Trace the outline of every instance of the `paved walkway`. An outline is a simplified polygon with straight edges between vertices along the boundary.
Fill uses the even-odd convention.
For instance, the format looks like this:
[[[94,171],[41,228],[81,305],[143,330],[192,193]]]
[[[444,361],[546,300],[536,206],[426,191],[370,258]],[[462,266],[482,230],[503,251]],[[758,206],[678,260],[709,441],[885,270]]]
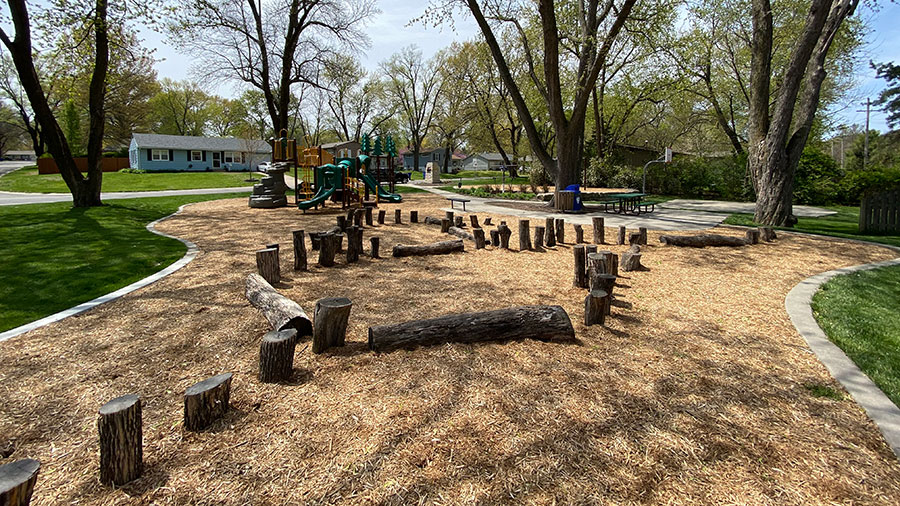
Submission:
[[[755,211],[755,203],[751,202],[735,202],[685,199],[676,199],[663,203],[659,207],[670,209],[676,209],[702,211],[721,213],[738,213],[753,214]],[[835,211],[809,206],[796,205],[792,207],[794,215],[801,217],[819,217],[837,214]]]

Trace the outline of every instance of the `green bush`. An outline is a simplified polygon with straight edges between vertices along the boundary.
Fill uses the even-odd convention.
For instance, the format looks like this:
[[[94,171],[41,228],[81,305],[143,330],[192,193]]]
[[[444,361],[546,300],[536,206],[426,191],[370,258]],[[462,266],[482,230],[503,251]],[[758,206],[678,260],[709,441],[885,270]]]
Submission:
[[[489,185],[485,185],[477,188],[462,188],[458,189],[454,188],[453,191],[460,194],[483,198],[496,198],[514,200],[531,200],[535,197],[534,193],[527,192],[523,193],[513,192],[501,192],[496,188]]]
[[[808,146],[802,154],[794,178],[794,202],[799,204],[818,205],[832,204],[841,200],[841,181],[844,175],[833,158],[819,150]]]
[[[132,168],[123,168],[118,171],[119,173],[130,174],[144,174],[147,172],[144,170]]]
[[[727,158],[711,159],[693,157],[681,159],[669,164],[652,164],[646,169],[646,188],[649,193],[700,198],[722,198],[732,200],[747,200],[753,196],[745,179],[746,165],[746,158]],[[643,181],[643,167],[617,165],[595,158],[588,165],[588,183],[593,186],[641,189]]]

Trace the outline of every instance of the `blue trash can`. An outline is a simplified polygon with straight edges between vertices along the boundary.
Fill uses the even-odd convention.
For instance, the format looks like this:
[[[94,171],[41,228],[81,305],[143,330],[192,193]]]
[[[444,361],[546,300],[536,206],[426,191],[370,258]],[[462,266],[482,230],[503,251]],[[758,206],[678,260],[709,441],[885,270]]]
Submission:
[[[580,190],[580,185],[576,184],[566,186],[565,191],[571,191],[575,193],[573,211],[579,211],[583,210],[583,208]]]

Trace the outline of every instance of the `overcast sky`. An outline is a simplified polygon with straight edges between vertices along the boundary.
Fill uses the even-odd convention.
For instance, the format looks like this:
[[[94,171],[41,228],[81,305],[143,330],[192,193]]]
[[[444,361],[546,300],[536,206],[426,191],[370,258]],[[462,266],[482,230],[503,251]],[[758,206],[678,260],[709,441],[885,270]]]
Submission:
[[[408,26],[410,20],[422,14],[427,3],[423,0],[378,0],[378,6],[381,12],[368,23],[368,32],[372,45],[360,58],[367,68],[374,69],[384,60],[403,47],[413,44],[419,47],[427,58],[455,40],[468,40],[478,34],[478,28],[470,16],[458,15],[455,24],[455,30],[447,26],[437,28],[425,27],[420,23]],[[859,67],[857,77],[858,85],[846,102],[832,111],[838,121],[850,125],[864,126],[865,113],[857,111],[864,108],[866,97],[875,99],[884,86],[884,80],[875,79],[875,75],[868,65],[869,59],[877,62],[892,61],[900,63],[900,6],[892,2],[884,2],[879,12],[875,13],[866,6],[861,6],[858,14],[869,21],[871,32],[861,60],[867,63]],[[189,77],[189,59],[178,53],[160,34],[144,33],[145,42],[148,46],[157,48],[157,57],[164,59],[156,65],[160,78],[185,79]],[[871,128],[884,132],[888,130],[883,112],[873,110],[871,118]],[[221,95],[230,96],[235,94],[230,85],[225,85],[216,91]]]

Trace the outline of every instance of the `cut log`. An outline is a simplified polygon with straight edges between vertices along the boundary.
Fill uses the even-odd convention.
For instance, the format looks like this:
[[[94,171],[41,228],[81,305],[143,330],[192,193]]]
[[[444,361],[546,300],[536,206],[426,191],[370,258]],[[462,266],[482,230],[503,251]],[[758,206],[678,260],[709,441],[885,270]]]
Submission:
[[[369,327],[368,340],[370,349],[379,352],[398,348],[440,344],[451,342],[478,342],[491,340],[534,339],[546,341],[571,341],[575,339],[575,333],[568,315],[561,306],[522,306],[491,311],[451,315],[425,320],[416,320],[398,324]]]
[[[584,323],[585,326],[600,325],[604,325],[606,316],[609,299],[607,292],[600,290],[591,290],[585,298]]]
[[[503,249],[509,249],[509,241],[511,234],[511,229],[507,225],[505,221],[501,221],[501,223],[497,229],[499,234],[500,240],[500,247]]]
[[[475,229],[480,228],[480,227],[477,215],[473,214],[469,214],[470,220],[470,224],[473,229]]]
[[[698,234],[700,235],[686,236],[664,235],[660,236],[660,242],[671,246],[694,247],[700,248],[709,246],[712,247],[737,247],[747,245],[747,241],[743,238],[713,234]]]
[[[618,277],[619,273],[619,255],[612,254],[608,259],[608,273]]]
[[[29,506],[40,467],[40,462],[32,459],[22,459],[0,466],[0,505],[7,506]]]
[[[102,484],[121,485],[140,477],[143,471],[142,452],[142,416],[140,395],[130,394],[113,399],[100,408],[97,422],[100,444],[100,480]]]
[[[338,240],[342,240],[340,235],[340,237],[332,233],[326,233],[320,237],[320,247],[318,260],[318,264],[323,267],[330,267],[334,265],[334,259],[337,249]]]
[[[585,247],[582,245],[576,245],[573,249],[574,259],[574,273],[573,286],[580,288],[587,288],[587,282],[585,268]]]
[[[486,219],[485,217],[484,224],[486,226],[491,226],[492,224],[492,217],[487,217]]]
[[[372,237],[368,240],[370,240],[370,258],[380,258],[379,254],[380,238],[378,237]]]
[[[620,265],[622,270],[626,272],[635,271],[639,271],[647,269],[641,264],[641,254],[639,248],[635,246],[626,251],[621,254],[621,260]]]
[[[204,429],[227,412],[229,408],[232,374],[226,373],[217,375],[197,383],[186,389],[184,397],[184,425],[187,430],[196,431]]]
[[[445,218],[441,220],[441,232],[444,233],[448,233],[451,226],[451,220]]]
[[[348,223],[347,225],[347,220],[346,216],[342,215],[340,215],[336,217],[336,225],[340,230],[342,232],[347,229]]]
[[[485,238],[485,234],[484,229],[480,228],[473,229],[473,233],[475,244],[476,249],[481,249],[485,248],[486,243]]]
[[[475,239],[473,235],[467,232],[461,228],[453,226],[448,229],[448,233],[455,236],[459,237],[463,239],[466,239],[474,241]]]
[[[424,219],[424,223],[426,224],[433,225],[442,225],[443,219],[434,218],[427,215]]]
[[[422,256],[447,254],[464,251],[464,243],[462,239],[445,241],[422,245],[405,245],[399,244],[394,246],[392,254],[395,257]]]
[[[449,220],[452,223],[454,223],[454,211],[445,211],[445,218]]]
[[[410,223],[418,223],[418,211],[416,210],[411,210],[410,213]]]
[[[383,225],[385,222],[385,218],[386,212],[384,209],[380,209],[378,213],[377,220],[377,221],[379,225]]]
[[[270,283],[274,284],[280,282],[280,273],[279,250],[275,248],[267,248],[256,251],[256,261],[259,274]]]
[[[271,244],[267,244],[265,247],[265,249],[272,249],[279,250],[280,253],[280,245],[277,243],[273,243]]]
[[[353,226],[348,228],[347,232],[348,242],[346,253],[346,261],[348,264],[358,262],[362,247],[361,239],[359,240],[361,229],[357,226]]]
[[[354,226],[359,227],[363,227],[363,219],[365,212],[365,208],[359,208],[355,210],[353,222]]]
[[[335,253],[342,253],[345,251],[343,245],[346,234],[344,233],[333,233],[333,240],[335,244]]]
[[[305,243],[305,234],[304,230],[297,230],[292,231],[292,235],[294,258],[294,265],[293,267],[295,271],[304,271],[308,270],[307,257],[307,253]]]
[[[588,260],[590,254],[595,253],[596,253],[598,249],[597,245],[591,244],[585,246],[586,273],[587,272],[589,267]]]
[[[575,232],[576,236],[576,240],[575,242],[576,244],[580,244],[584,243],[584,233],[582,225],[578,224],[574,224],[576,225],[573,225]]]
[[[397,224],[402,224],[402,218],[401,209],[395,209],[394,219],[394,223]]]
[[[454,221],[453,227],[454,226],[458,228],[464,228],[465,226],[464,221],[462,216],[455,216]]]
[[[759,243],[761,234],[759,229],[747,229],[745,236],[745,240],[748,245],[753,245]]]
[[[641,243],[641,236],[640,232],[631,232],[628,236],[628,244],[631,245],[636,245],[634,244],[640,245]]]
[[[311,242],[311,248],[313,251],[317,251],[320,249],[321,237],[324,233],[312,232],[309,235]]]
[[[519,230],[518,229],[519,237],[519,251],[525,251],[532,249],[530,234],[530,224],[529,220],[521,220],[521,218],[518,222]]]
[[[619,245],[623,245],[625,244],[626,236],[626,227],[624,226],[619,226],[618,230],[617,243]]]
[[[535,234],[533,246],[535,250],[542,251],[544,244],[545,226],[535,226]]]
[[[372,226],[374,225],[373,220],[373,207],[369,206],[366,206],[365,211],[365,220],[366,226]]]
[[[491,230],[490,229],[490,233],[491,243],[493,247],[499,247],[500,245],[500,239],[499,230],[495,229]]]
[[[250,274],[246,281],[245,295],[252,305],[260,310],[271,326],[275,330],[295,329],[300,336],[307,336],[312,335],[312,323],[300,305],[277,292],[273,287],[260,276],[256,274]]]
[[[289,380],[292,374],[295,349],[297,338],[297,332],[293,328],[281,331],[270,331],[264,336],[260,345],[258,380],[265,383],[274,383]]]
[[[587,274],[589,282],[585,284],[585,288],[591,287],[592,278],[597,275],[606,273],[607,266],[605,256],[601,253],[591,253],[586,256],[587,268]]]
[[[761,237],[764,241],[769,242],[774,241],[777,237],[776,233],[772,227],[761,227]]]
[[[603,244],[605,241],[605,232],[604,217],[592,217],[593,237],[593,244]]]
[[[646,227],[639,227],[639,231],[640,239],[639,244],[643,245],[647,245],[648,240],[647,229]]]
[[[352,303],[349,298],[341,297],[321,298],[316,304],[314,314],[314,335],[312,345],[312,352],[318,354],[323,352],[332,347],[344,347],[346,334]]]
[[[558,244],[565,244],[565,223],[564,219],[559,218],[555,220],[555,228],[556,226],[555,234],[555,239]]]
[[[346,226],[348,227],[353,225],[355,213],[355,209],[351,208],[347,210],[346,219]]]
[[[552,247],[556,246],[555,229],[555,220],[551,217],[547,217],[545,220],[545,243],[547,247]]]

